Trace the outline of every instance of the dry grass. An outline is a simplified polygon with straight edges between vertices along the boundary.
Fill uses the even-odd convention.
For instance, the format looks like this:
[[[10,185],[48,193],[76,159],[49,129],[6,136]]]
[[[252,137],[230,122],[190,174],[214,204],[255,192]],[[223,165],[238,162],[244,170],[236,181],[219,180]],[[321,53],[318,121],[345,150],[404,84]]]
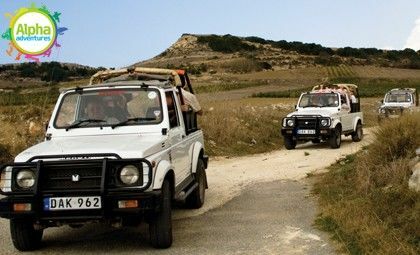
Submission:
[[[0,124],[2,128],[0,130],[0,164],[2,163],[11,162],[16,155],[25,149],[39,141],[42,140],[44,133],[44,124],[47,120],[52,109],[52,106],[47,106],[43,111],[41,106],[33,105],[27,105],[23,106],[6,106],[0,108]],[[45,117],[41,121],[41,116]],[[30,125],[32,125],[30,130]]]
[[[205,113],[200,119],[200,125],[204,132],[207,152],[211,155],[225,155],[230,156],[264,152],[281,148],[282,144],[282,139],[279,131],[281,123],[281,119],[289,112],[293,110],[293,99],[247,99],[219,102],[209,102],[204,104]]]
[[[410,160],[415,150],[420,144],[420,116],[413,115],[385,123],[376,132],[377,137],[374,143],[361,153],[347,157],[332,167],[328,173],[318,177],[314,190],[320,197],[321,213],[316,222],[317,226],[321,229],[331,232],[333,237],[344,244],[344,251],[353,254],[420,254],[420,194],[408,189],[408,179],[411,174],[410,165]]]
[[[283,142],[280,132],[281,119],[294,109],[296,98],[247,98],[237,100],[210,102],[212,101],[203,101],[204,115],[199,117],[199,123],[204,132],[207,152],[213,156],[232,156],[266,152],[282,148]],[[17,154],[37,141],[41,140],[43,136],[43,126],[50,116],[53,105],[48,105],[42,112],[42,106],[34,105],[23,105],[21,106],[6,106],[0,107],[0,123],[2,127],[0,134],[0,153],[4,159],[0,162],[10,160]],[[376,106],[378,99],[367,99],[363,101],[365,121],[367,126],[376,125]],[[28,130],[30,122],[34,122],[39,127],[39,131],[32,135]]]

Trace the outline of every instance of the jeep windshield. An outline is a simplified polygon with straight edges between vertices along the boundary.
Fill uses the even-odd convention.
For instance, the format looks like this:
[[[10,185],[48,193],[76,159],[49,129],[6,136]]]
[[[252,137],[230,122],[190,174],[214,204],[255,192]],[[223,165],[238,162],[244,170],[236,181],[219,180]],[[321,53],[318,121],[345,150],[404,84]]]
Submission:
[[[302,108],[309,107],[338,107],[339,105],[339,101],[338,94],[334,93],[313,93],[309,94],[304,94],[302,95],[300,100],[298,106]]]
[[[405,93],[388,93],[385,98],[385,102],[388,103],[410,103],[412,102],[411,98],[411,94]]]
[[[162,108],[160,96],[160,92],[156,89],[146,88],[120,88],[118,89],[109,89],[87,90],[71,92],[67,93],[62,99],[54,121],[54,128],[64,128],[67,130],[75,128],[112,126],[111,127],[130,125],[144,125],[157,124],[162,121]]]

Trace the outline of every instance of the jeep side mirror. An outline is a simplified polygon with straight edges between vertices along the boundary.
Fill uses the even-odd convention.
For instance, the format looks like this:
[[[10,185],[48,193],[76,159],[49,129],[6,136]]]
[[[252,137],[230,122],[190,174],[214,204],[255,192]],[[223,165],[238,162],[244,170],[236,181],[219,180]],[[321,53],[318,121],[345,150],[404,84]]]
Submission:
[[[297,109],[297,105],[294,105],[294,108]]]
[[[382,105],[384,102],[384,100],[382,99],[380,101]]]
[[[162,135],[167,135],[168,129],[166,128],[162,128]]]

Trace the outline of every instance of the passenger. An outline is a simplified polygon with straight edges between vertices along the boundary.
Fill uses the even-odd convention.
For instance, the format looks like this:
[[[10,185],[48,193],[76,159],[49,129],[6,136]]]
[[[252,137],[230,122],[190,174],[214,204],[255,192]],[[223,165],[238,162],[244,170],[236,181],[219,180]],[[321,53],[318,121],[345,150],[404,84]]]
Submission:
[[[172,127],[177,127],[177,118],[175,110],[176,110],[175,107],[172,95],[170,93],[166,93],[166,99],[168,110],[169,120],[171,129]]]
[[[335,101],[335,98],[333,96],[329,96],[328,99],[328,106],[336,106],[337,105]]]
[[[105,113],[106,111],[108,117],[112,117],[118,119],[119,121],[123,121],[127,119],[128,117],[128,113],[126,104],[124,96],[113,96],[111,97],[105,97],[106,106]]]
[[[134,97],[132,96],[126,100],[129,102],[125,105],[127,105],[127,111],[130,117],[134,118],[138,117],[142,117],[145,116],[146,109],[145,108],[144,104],[144,100],[141,94]]]
[[[348,105],[347,98],[346,94],[342,93],[344,94],[341,94],[341,107],[343,111],[350,111],[350,106]]]
[[[356,104],[357,103],[357,99],[352,91],[350,91],[350,100],[352,104]]]
[[[186,112],[190,110],[189,108],[190,108],[196,113],[199,115],[201,115],[203,114],[202,109],[200,105],[196,96],[190,92],[185,90],[184,88],[181,88],[181,92],[184,100],[184,105],[181,106],[182,111]]]

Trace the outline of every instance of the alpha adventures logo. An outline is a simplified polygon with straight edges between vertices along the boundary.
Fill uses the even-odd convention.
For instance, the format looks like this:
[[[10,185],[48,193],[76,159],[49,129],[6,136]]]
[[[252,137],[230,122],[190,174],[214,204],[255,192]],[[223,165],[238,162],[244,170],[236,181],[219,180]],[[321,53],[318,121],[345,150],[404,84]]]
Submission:
[[[66,30],[69,30],[65,27],[58,27],[61,13],[57,12],[52,12],[44,5],[38,9],[34,3],[29,7],[24,7],[17,10],[14,15],[6,12],[6,17],[10,18],[9,28],[2,34],[2,38],[10,41],[6,54],[18,61],[23,57],[28,60],[39,62],[41,57],[50,57],[53,49],[61,47],[57,40],[59,35],[63,35]]]

